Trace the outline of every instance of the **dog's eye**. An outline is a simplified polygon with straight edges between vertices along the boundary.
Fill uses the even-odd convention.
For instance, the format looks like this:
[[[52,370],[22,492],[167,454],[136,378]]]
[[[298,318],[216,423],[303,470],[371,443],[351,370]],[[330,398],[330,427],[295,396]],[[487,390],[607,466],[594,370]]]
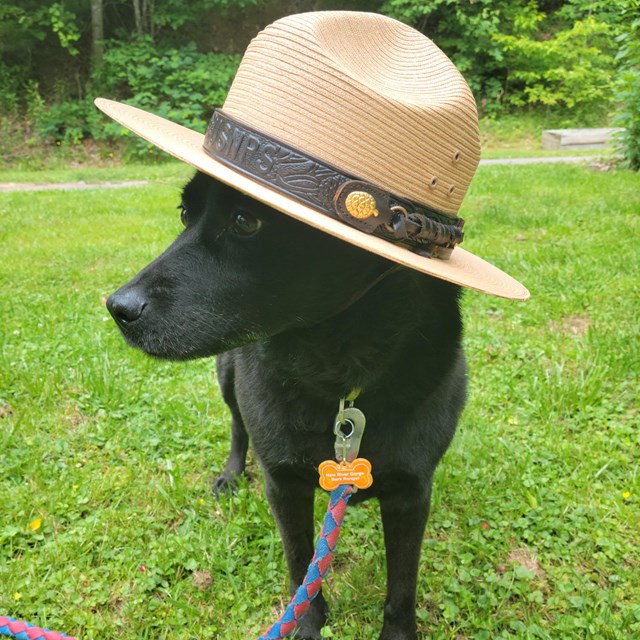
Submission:
[[[186,207],[182,204],[181,204],[177,207],[180,211],[180,220],[184,227],[187,227],[188,223],[188,213]]]
[[[237,235],[248,236],[253,235],[259,231],[262,225],[262,221],[245,211],[238,211],[234,213],[232,220],[233,230]]]

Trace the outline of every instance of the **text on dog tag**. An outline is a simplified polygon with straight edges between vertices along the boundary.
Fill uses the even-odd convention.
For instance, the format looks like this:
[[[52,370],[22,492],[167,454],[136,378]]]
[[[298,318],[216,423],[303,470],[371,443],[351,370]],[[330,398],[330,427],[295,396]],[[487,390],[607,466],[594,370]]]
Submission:
[[[328,460],[321,463],[319,467],[320,481],[320,486],[327,491],[331,491],[343,484],[347,484],[352,485],[360,489],[365,489],[371,486],[373,482],[373,478],[371,472],[371,463],[364,458],[357,458],[351,462],[337,462],[332,460]]]

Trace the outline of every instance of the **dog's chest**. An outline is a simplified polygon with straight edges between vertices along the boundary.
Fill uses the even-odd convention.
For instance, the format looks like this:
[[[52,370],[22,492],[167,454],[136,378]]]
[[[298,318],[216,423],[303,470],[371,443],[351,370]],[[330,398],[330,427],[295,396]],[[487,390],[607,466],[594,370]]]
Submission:
[[[254,451],[263,467],[271,471],[286,470],[306,479],[315,485],[318,480],[318,467],[324,460],[335,460],[335,438],[334,429],[335,415],[331,412],[317,415],[308,407],[295,408],[272,402],[262,402],[259,393],[245,398],[238,398],[241,411]],[[413,430],[403,436],[399,436],[404,430],[401,424],[389,422],[387,426],[381,425],[378,420],[372,419],[366,427],[359,455],[368,459],[373,464],[377,478],[400,472],[411,475],[422,475],[429,457],[423,454],[430,449],[428,432]]]
[[[245,420],[245,425],[254,449],[265,466],[270,467],[284,465],[305,468],[316,468],[323,460],[334,458],[333,447],[334,438],[331,418],[315,416],[308,411],[282,407],[275,408],[273,403],[261,404],[255,399],[248,405],[241,405],[242,414]]]

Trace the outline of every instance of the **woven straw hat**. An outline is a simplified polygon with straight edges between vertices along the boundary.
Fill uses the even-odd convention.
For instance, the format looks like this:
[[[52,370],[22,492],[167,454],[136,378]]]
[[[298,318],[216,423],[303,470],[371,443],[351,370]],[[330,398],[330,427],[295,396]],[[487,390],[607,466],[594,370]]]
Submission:
[[[360,12],[331,11],[293,15],[274,22],[256,36],[245,53],[222,110],[215,111],[206,136],[136,108],[101,98],[95,104],[113,119],[161,149],[229,185],[297,219],[362,248],[419,271],[467,287],[501,297],[523,300],[530,296],[525,287],[497,268],[460,247],[463,221],[456,215],[479,161],[480,150],[476,106],[467,83],[444,53],[425,36],[405,24],[380,15]]]

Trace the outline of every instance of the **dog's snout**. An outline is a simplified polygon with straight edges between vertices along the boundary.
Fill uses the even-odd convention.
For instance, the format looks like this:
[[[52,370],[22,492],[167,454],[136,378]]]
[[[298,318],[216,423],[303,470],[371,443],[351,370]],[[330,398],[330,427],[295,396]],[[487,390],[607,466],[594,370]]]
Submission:
[[[123,325],[131,324],[139,319],[148,303],[144,296],[134,289],[126,289],[117,291],[109,297],[106,304],[109,311],[118,324]]]

